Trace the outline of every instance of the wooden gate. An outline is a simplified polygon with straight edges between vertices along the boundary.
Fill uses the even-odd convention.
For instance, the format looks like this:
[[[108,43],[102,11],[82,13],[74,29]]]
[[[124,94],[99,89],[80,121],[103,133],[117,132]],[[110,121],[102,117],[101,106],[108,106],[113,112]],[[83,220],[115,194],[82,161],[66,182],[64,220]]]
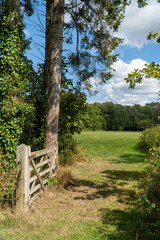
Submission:
[[[19,182],[20,175],[21,174],[17,173],[16,169],[11,171],[6,172],[0,168],[0,206],[2,206],[6,204],[8,204],[12,206],[16,205],[17,201],[18,200],[16,196],[18,192]]]
[[[41,188],[44,191],[48,184],[48,180],[56,175],[56,170],[58,166],[58,148],[55,148],[54,151],[55,152],[53,157],[50,157],[50,153],[53,152],[53,148],[51,149],[46,149],[38,151],[32,152],[31,151],[31,147],[23,144],[17,147],[17,163],[22,163],[19,165],[21,169],[21,179],[20,183],[18,201],[18,205],[24,209],[26,212],[28,208],[34,201],[35,201]]]

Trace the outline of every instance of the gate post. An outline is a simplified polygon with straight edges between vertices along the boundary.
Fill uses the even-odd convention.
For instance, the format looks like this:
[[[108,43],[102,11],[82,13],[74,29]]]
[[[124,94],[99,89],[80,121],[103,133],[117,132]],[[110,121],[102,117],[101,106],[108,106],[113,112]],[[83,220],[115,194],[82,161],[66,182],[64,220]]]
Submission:
[[[31,147],[23,144],[22,144],[17,147],[17,164],[21,163],[20,164],[20,179],[19,188],[18,193],[19,191],[17,198],[18,196],[18,207],[22,208],[25,212],[27,211],[29,204],[29,188],[30,170],[30,166],[29,157],[31,154]]]

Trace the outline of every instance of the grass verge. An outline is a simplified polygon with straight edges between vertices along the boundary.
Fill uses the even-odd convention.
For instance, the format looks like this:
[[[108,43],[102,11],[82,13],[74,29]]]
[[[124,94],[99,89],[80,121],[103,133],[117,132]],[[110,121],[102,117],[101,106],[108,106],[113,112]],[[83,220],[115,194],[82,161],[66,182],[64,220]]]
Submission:
[[[26,215],[18,212],[13,214],[6,213],[2,218],[0,214],[0,240],[36,240],[40,239],[47,240],[70,240],[74,239],[79,240],[104,240],[130,240],[134,239],[136,228],[134,218],[138,217],[133,209],[136,199],[136,195],[137,183],[141,175],[141,172],[144,167],[145,154],[140,151],[137,144],[140,133],[136,132],[84,132],[78,137],[80,147],[84,148],[90,160],[90,161],[76,164],[72,166],[68,177],[70,182],[66,189],[54,187],[49,191],[41,196]],[[59,182],[64,178],[62,173]]]

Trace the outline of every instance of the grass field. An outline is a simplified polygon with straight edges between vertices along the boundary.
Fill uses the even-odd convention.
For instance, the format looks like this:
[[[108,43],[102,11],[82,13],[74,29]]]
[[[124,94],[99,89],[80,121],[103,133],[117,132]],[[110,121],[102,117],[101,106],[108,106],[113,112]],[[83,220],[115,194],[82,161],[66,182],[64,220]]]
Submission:
[[[8,212],[0,212],[0,240],[75,240],[133,240],[134,238],[136,211],[135,213],[134,207],[136,200],[136,196],[137,184],[144,166],[145,154],[140,151],[138,145],[138,141],[140,133],[136,132],[104,132],[83,132],[78,138],[80,147],[84,149],[89,159],[87,162],[81,162],[69,168],[71,169],[73,176],[67,189],[55,189],[55,187],[41,196],[26,215],[19,212],[12,214]]]

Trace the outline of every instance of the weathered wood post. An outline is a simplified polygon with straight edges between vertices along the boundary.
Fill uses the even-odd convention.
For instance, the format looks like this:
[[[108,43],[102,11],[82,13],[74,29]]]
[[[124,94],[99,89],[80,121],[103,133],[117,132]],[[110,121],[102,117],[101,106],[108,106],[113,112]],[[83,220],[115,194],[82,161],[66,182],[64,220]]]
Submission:
[[[56,172],[58,168],[58,144],[56,148],[54,148],[54,155],[51,159],[50,164],[50,172],[49,176],[52,177],[54,177],[56,174]],[[54,169],[54,174],[53,172]]]
[[[23,144],[22,144],[17,147],[17,164],[20,163],[20,168],[21,172],[19,188],[18,199],[18,207],[22,208],[25,211],[27,211],[29,204],[29,188],[30,170],[30,166],[29,157],[31,154],[31,147]]]

